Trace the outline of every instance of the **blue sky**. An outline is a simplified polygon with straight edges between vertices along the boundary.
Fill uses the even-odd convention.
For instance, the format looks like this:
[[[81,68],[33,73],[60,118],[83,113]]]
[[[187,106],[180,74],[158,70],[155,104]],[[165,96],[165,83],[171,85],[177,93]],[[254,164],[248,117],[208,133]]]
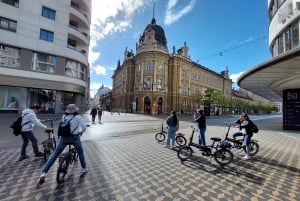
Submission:
[[[118,60],[123,61],[125,48],[132,50],[135,54],[135,48],[141,34],[146,26],[150,23],[153,16],[153,9],[156,23],[164,29],[167,40],[168,49],[171,54],[174,45],[178,50],[185,42],[189,48],[190,58],[194,61],[217,72],[221,72],[228,67],[229,73],[234,82],[240,74],[271,58],[268,42],[268,28],[269,22],[267,10],[267,0],[251,0],[249,1],[241,0],[156,0],[92,0],[92,13],[91,36],[89,59],[91,71],[91,96],[93,97],[102,84],[111,88],[113,72],[116,68]]]

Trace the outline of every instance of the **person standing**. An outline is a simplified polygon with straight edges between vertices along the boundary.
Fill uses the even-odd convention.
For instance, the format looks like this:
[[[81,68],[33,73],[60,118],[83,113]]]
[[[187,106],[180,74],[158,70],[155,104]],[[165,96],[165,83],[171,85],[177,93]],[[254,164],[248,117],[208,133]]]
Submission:
[[[97,110],[96,106],[94,106],[91,111],[90,114],[92,117],[92,123],[95,123],[95,118],[97,114]]]
[[[99,104],[97,108],[98,114],[98,121],[101,122],[102,115],[103,113],[102,108]]]
[[[62,121],[70,121],[70,128],[72,132],[72,136],[61,136],[61,138],[55,151],[51,156],[44,166],[43,165],[41,176],[40,174],[39,184],[43,184],[45,181],[46,175],[51,167],[55,161],[63,151],[68,144],[73,144],[77,152],[78,152],[79,158],[81,165],[81,169],[80,173],[87,173],[88,171],[86,167],[85,157],[80,138],[85,131],[86,131],[86,127],[85,122],[84,122],[82,117],[78,114],[78,107],[74,104],[69,104],[62,118]]]
[[[21,150],[21,155],[19,159],[19,161],[21,161],[30,157],[26,155],[26,149],[30,140],[31,141],[33,150],[35,154],[35,157],[43,157],[43,153],[39,151],[38,145],[38,141],[35,136],[33,132],[33,126],[37,126],[46,130],[52,130],[52,128],[47,128],[47,126],[42,123],[41,122],[37,117],[36,115],[41,109],[42,108],[38,105],[34,105],[33,107],[27,108],[22,111],[22,120],[21,124],[22,126],[21,131],[21,135],[23,142],[23,144]]]
[[[206,128],[206,118],[204,114],[204,111],[199,109],[198,109],[194,115],[194,121],[193,123],[197,122],[198,124],[198,128],[199,134],[198,139],[199,137],[199,144],[203,146],[206,146],[205,136]]]
[[[251,150],[251,139],[253,135],[253,131],[252,129],[254,125],[254,124],[249,118],[247,114],[243,115],[241,119],[242,123],[240,127],[241,129],[245,129],[246,132],[244,140],[244,143],[246,147],[246,155],[242,158],[246,160],[252,159],[251,158],[250,152]]]
[[[176,127],[178,120],[176,113],[176,111],[172,111],[170,115],[166,118],[166,124],[168,125],[167,138],[167,142],[165,146],[167,148],[171,146],[171,148],[174,148],[175,146],[176,129]]]

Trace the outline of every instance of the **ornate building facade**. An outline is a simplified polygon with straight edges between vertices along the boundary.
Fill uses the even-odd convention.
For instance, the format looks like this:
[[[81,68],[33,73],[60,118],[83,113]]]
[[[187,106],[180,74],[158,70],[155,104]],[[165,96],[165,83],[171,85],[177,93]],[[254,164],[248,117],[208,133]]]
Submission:
[[[204,93],[206,89],[211,88],[220,92],[227,97],[232,97],[232,80],[229,78],[227,70],[220,73],[215,72],[191,60],[188,54],[188,47],[185,42],[183,47],[177,50],[173,47],[172,53],[168,53],[167,40],[163,28],[157,24],[154,17],[149,25],[147,25],[140,37],[139,41],[136,45],[136,56],[132,51],[125,50],[123,64],[119,61],[116,69],[112,77],[113,81],[112,98],[112,106],[114,110],[125,111],[130,111],[136,113],[155,114],[168,113],[172,110],[180,111],[186,113],[192,112],[199,108],[205,109]]]

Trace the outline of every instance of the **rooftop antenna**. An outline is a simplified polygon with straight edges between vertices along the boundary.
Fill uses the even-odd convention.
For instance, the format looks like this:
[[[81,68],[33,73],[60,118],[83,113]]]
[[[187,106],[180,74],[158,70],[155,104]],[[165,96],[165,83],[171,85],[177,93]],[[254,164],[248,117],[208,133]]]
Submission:
[[[153,19],[155,15],[155,0],[153,0]]]

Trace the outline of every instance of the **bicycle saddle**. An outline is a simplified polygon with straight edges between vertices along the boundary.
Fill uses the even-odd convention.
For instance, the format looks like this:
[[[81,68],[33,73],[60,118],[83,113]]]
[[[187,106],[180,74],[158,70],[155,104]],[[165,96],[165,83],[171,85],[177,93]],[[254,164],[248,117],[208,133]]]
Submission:
[[[221,141],[221,138],[217,137],[213,137],[209,139],[211,139],[211,140],[219,142],[217,141]]]

